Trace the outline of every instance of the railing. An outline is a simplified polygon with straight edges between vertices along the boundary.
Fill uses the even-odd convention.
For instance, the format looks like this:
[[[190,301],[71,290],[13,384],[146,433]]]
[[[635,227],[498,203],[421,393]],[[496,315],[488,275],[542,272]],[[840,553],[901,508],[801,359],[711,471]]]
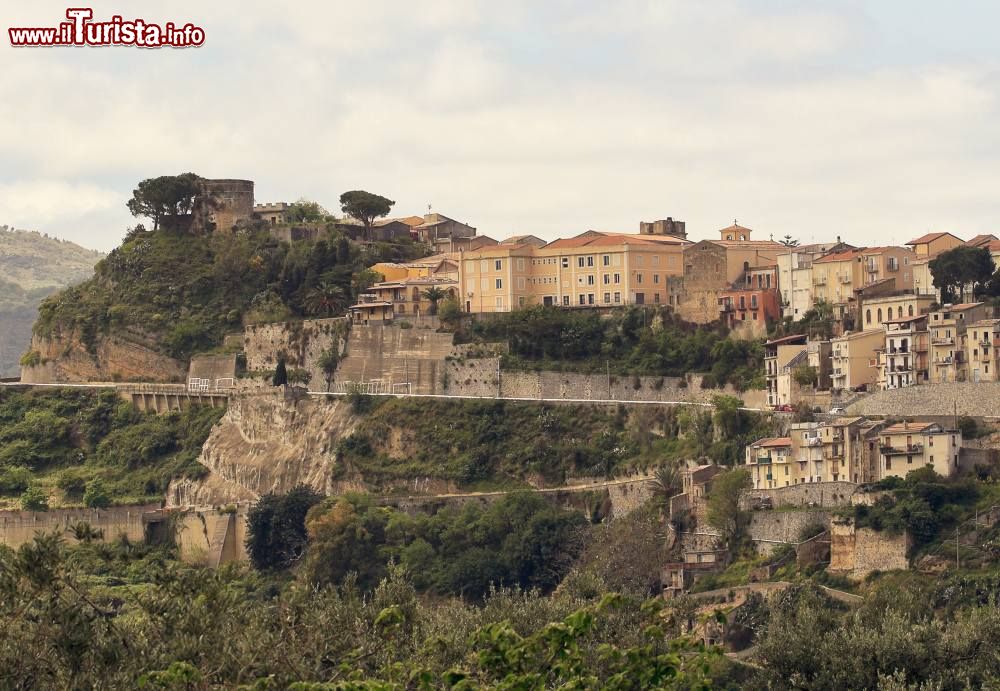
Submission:
[[[955,341],[954,337],[943,337],[941,338],[933,338],[931,342],[935,345],[954,345]]]
[[[841,275],[838,277],[841,284],[850,284],[852,281],[852,277],[849,275]]]
[[[923,443],[913,443],[912,444],[908,444],[903,447],[896,447],[884,445],[880,446],[880,452],[884,455],[906,455],[918,453],[922,453],[923,449]]]
[[[827,284],[827,280],[825,276],[815,276],[813,279],[813,284],[817,286],[823,286]]]
[[[187,390],[193,393],[230,390],[236,387],[234,378],[218,378],[214,380],[203,378],[190,378],[188,381]]]

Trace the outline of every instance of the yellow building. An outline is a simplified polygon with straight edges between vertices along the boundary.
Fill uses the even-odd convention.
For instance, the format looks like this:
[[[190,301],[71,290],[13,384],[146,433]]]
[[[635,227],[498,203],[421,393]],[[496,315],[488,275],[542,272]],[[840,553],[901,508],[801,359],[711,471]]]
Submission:
[[[406,279],[435,277],[442,278],[458,279],[458,270],[457,253],[446,253],[430,256],[409,262],[402,263],[388,262],[380,262],[370,266],[371,270],[381,275],[384,281],[398,281]]]
[[[753,480],[755,489],[771,489],[808,483],[831,482],[866,482],[863,472],[865,417],[840,418],[830,423],[813,422],[792,424],[788,437],[762,439],[746,448],[746,464]]]
[[[930,332],[929,369],[929,380],[932,384],[945,382],[966,381],[968,377],[968,364],[966,359],[967,343],[966,331],[968,325],[992,317],[992,307],[983,303],[964,303],[955,305],[947,305],[929,315],[928,328]]]
[[[905,422],[887,427],[879,432],[879,480],[890,476],[904,477],[911,471],[930,465],[941,476],[948,477],[957,472],[962,441],[961,431],[947,430],[937,423],[921,423]]]
[[[771,489],[797,483],[792,483],[793,469],[797,470],[797,466],[792,463],[792,441],[790,437],[760,439],[746,448],[746,463],[752,479],[754,489]]]
[[[444,299],[458,299],[458,281],[446,278],[426,277],[422,278],[408,278],[398,281],[390,281],[373,284],[368,292],[379,302],[392,303],[394,316],[399,318],[429,316],[433,311],[433,301],[427,297],[429,290],[436,288],[441,294],[438,304]]]
[[[986,319],[969,324],[966,328],[967,341],[966,348],[966,360],[968,364],[969,375],[968,380],[974,382],[991,382],[1000,381],[1000,331],[1000,319]]]
[[[831,340],[832,356],[832,388],[842,390],[854,390],[874,388],[879,378],[878,357],[877,352],[885,346],[885,329],[879,328],[873,330],[847,333]]]
[[[503,312],[534,305],[547,305],[569,307],[612,307],[634,304],[672,304],[668,279],[683,274],[682,253],[688,241],[670,236],[643,236],[590,231],[574,238],[557,240],[540,248],[532,244],[500,245],[460,254],[460,292],[464,311],[475,313]]]
[[[877,247],[847,250],[830,254],[814,260],[812,265],[813,303],[823,301],[838,307],[833,314],[837,318],[843,318],[850,310],[848,303],[854,298],[856,290],[890,278],[894,280],[894,290],[911,290],[913,286],[912,264],[916,258],[912,251],[899,247]]]
[[[915,255],[919,258],[932,258],[938,254],[963,244],[963,240],[952,234],[947,232],[936,232],[926,234],[906,243],[906,245],[912,248]]]
[[[930,305],[934,303],[934,297],[930,295],[919,295],[911,293],[892,295],[864,298],[862,308],[862,330],[876,329],[888,322],[930,313]]]
[[[789,362],[801,353],[807,351],[807,335],[800,334],[785,337],[766,342],[764,346],[764,358],[767,398],[768,405],[772,407],[791,404],[790,395],[790,387],[779,387],[779,380]]]

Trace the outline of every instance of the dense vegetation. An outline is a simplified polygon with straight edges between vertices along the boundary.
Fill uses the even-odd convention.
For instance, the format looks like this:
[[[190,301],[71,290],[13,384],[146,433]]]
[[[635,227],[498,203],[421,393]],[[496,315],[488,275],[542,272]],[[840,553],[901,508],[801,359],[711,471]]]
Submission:
[[[316,241],[279,242],[264,229],[249,228],[233,233],[196,234],[164,229],[146,232],[139,227],[129,233],[122,245],[97,265],[94,278],[43,301],[35,330],[40,335],[50,335],[56,327],[76,330],[84,344],[93,349],[101,335],[110,332],[151,334],[162,351],[179,359],[218,346],[226,332],[241,328],[244,323],[304,316],[332,316],[342,312],[358,294],[377,278],[365,267],[378,260],[406,260],[422,254],[419,246],[409,241],[375,244],[365,250],[331,229]]]
[[[173,477],[201,477],[206,470],[196,460],[212,426],[222,414],[220,409],[197,407],[184,412],[158,416],[140,412],[111,391],[96,392],[66,389],[39,391],[0,390],[0,496],[7,505],[20,501],[32,508],[43,508],[38,501],[51,505],[105,505],[109,503],[138,503],[162,500],[168,483]]]
[[[375,506],[367,495],[352,495],[332,499],[312,510],[306,522],[310,542],[302,576],[310,583],[344,584],[349,576],[364,590],[374,588],[386,575],[391,562],[399,563],[411,574],[413,585],[420,591],[478,599],[485,597],[493,587],[516,587],[548,593],[559,583],[582,549],[586,523],[581,513],[555,506],[536,493],[514,493],[486,507],[472,503],[460,508],[451,505],[431,515],[412,516],[386,507]]]
[[[763,387],[763,350],[761,341],[734,340],[723,326],[697,326],[677,320],[666,308],[632,307],[616,310],[608,315],[601,315],[592,310],[574,310],[537,306],[464,323],[457,334],[458,341],[509,341],[510,353],[505,365],[509,368],[554,369],[589,372],[610,372],[614,374],[680,376],[693,372],[709,373],[705,383],[710,386],[732,385],[738,390]]]
[[[415,477],[429,477],[450,480],[469,487],[511,486],[535,473],[557,482],[569,476],[609,476],[662,464],[664,460],[707,457],[726,465],[741,463],[744,444],[772,433],[770,416],[739,410],[740,400],[719,395],[715,411],[699,408],[639,408],[525,404],[500,401],[439,401],[398,399],[386,401],[369,412],[350,437],[343,439],[338,446],[338,471],[345,476],[357,472],[374,485]]]

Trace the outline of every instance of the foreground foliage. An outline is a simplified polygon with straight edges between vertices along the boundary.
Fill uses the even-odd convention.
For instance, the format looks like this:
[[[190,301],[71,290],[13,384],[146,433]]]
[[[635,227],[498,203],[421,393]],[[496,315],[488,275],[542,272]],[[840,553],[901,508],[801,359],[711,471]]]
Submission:
[[[97,506],[162,500],[169,481],[176,477],[199,478],[207,471],[196,460],[212,426],[223,413],[219,409],[200,407],[165,415],[142,413],[111,391],[94,392],[75,389],[40,390],[0,390],[0,496],[12,501],[25,493],[31,509],[39,510],[39,498],[57,497],[61,504]]]

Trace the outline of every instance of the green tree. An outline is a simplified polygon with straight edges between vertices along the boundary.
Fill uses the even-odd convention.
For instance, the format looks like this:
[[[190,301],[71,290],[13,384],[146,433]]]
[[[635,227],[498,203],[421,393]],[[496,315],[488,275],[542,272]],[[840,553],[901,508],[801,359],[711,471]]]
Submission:
[[[341,287],[327,283],[323,283],[311,289],[306,295],[303,304],[310,314],[316,316],[332,316],[343,308],[346,296],[344,291]]]
[[[792,372],[792,376],[796,383],[804,387],[815,387],[818,381],[817,371],[815,367],[806,365],[795,368]]]
[[[249,512],[247,520],[247,552],[254,567],[260,570],[281,569],[287,568],[298,561],[304,554],[307,540],[306,529],[306,516],[310,509],[322,500],[323,496],[308,486],[298,486],[285,495],[269,494],[262,497]]]
[[[279,358],[272,380],[272,386],[283,386],[288,384],[288,376],[285,358]]]
[[[110,498],[103,482],[99,478],[95,478],[86,484],[83,500],[85,506],[93,508],[103,508],[110,505]]]
[[[659,467],[654,471],[653,476],[649,483],[657,503],[660,507],[662,511],[669,507],[669,499],[682,491],[681,473],[677,464],[671,463]]]
[[[462,315],[462,310],[459,301],[455,298],[445,298],[442,302],[438,310],[438,315],[441,322],[445,324],[450,328],[456,328],[461,319]]]
[[[429,314],[433,316],[437,314],[438,310],[438,303],[448,295],[445,290],[438,286],[432,286],[423,291],[423,297],[430,302]]]
[[[746,469],[734,469],[721,473],[713,478],[707,504],[707,521],[722,533],[723,538],[731,548],[739,542],[746,525],[747,513],[740,508],[740,498],[743,492],[753,486],[750,474]]]
[[[142,180],[133,192],[133,197],[127,203],[128,210],[135,216],[143,216],[153,219],[153,231],[158,229],[161,219],[165,216],[176,216],[191,213],[196,198],[200,190],[198,176],[192,173],[186,173],[181,175],[171,176],[163,176]]]
[[[781,244],[787,247],[791,248],[799,246],[799,241],[793,238],[789,235],[786,235],[780,240]]]
[[[340,357],[335,347],[331,347],[323,351],[320,356],[317,364],[323,373],[327,388],[327,391],[329,391],[335,373],[340,361]]]
[[[929,262],[929,267],[933,277],[933,285],[942,291],[942,298],[945,302],[953,301],[957,295],[958,299],[964,301],[966,297],[966,289],[971,287],[972,293],[969,297],[978,293],[991,279],[996,269],[988,248],[959,246],[941,253]]]
[[[300,199],[292,204],[288,210],[288,217],[293,222],[315,222],[322,221],[329,218],[329,212],[316,202],[305,199]]]
[[[343,193],[340,197],[341,208],[343,212],[363,225],[366,240],[371,240],[371,228],[376,219],[387,216],[396,202],[385,197],[365,191],[355,190]]]
[[[36,485],[32,485],[27,488],[21,496],[20,501],[22,510],[29,511],[43,512],[49,509],[47,493],[40,487]]]

